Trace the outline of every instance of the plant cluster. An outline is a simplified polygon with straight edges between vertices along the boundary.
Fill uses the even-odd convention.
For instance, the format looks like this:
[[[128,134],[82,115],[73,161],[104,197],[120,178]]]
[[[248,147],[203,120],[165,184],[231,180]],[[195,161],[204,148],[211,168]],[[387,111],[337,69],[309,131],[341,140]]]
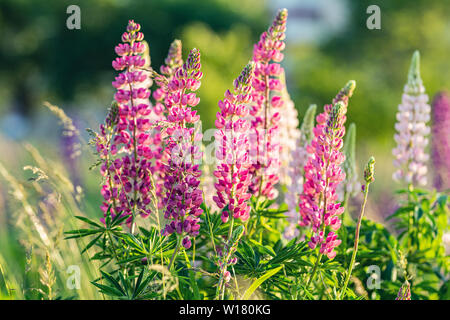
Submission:
[[[357,82],[350,80],[316,116],[316,106],[310,106],[300,124],[294,105],[288,94],[282,64],[288,10],[282,9],[254,46],[253,56],[217,105],[214,158],[205,160],[199,116],[195,109],[200,100],[196,92],[202,84],[201,51],[193,48],[183,61],[181,41],[173,42],[159,73],[150,66],[149,47],[139,24],[131,20],[115,50],[118,56],[111,64],[119,73],[112,83],[116,91],[112,105],[98,133],[91,131],[103,182],[101,188],[103,217],[96,219],[76,216],[85,224],[85,228],[66,231],[66,238],[90,238],[83,251],[89,253],[90,260],[99,262],[99,277],[91,282],[102,294],[115,299],[244,299],[255,298],[278,299],[395,299],[450,298],[449,259],[442,239],[448,228],[448,194],[442,186],[448,181],[449,168],[445,165],[448,152],[448,99],[442,96],[436,99],[436,130],[430,130],[429,123],[431,110],[419,70],[419,53],[415,51],[397,116],[394,156],[396,171],[392,177],[404,186],[397,193],[399,206],[389,218],[393,223],[391,230],[364,217],[371,183],[375,183],[375,158],[369,158],[360,183],[355,158],[356,125],[351,123],[346,134],[347,109],[352,107],[351,100]],[[439,155],[435,170],[440,173],[438,190],[427,188],[428,137],[433,132],[433,152]],[[353,213],[348,203],[362,193],[360,208]]]

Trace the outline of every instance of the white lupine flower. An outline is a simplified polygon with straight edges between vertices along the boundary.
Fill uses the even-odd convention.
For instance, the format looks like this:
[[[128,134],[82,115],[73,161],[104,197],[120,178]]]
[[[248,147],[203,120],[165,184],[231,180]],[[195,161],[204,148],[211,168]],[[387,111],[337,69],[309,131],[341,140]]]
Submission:
[[[281,147],[281,153],[279,156],[281,161],[279,171],[280,183],[289,187],[292,183],[292,180],[289,174],[289,165],[292,160],[293,152],[296,147],[296,143],[300,136],[298,113],[293,102],[288,93],[286,87],[284,71],[280,77],[280,80],[283,88],[282,97],[284,104],[280,113],[281,116],[279,124],[279,136],[278,136]]]
[[[285,201],[288,206],[288,212],[286,212],[287,220],[289,223],[284,232],[284,238],[289,239],[298,236],[298,231],[297,227],[300,217],[298,206],[299,196],[303,191],[304,173],[304,166],[306,165],[309,155],[306,149],[312,138],[312,130],[314,126],[314,118],[316,110],[316,106],[311,104],[306,113],[300,131],[300,135],[296,142],[296,147],[291,153],[291,159],[287,167],[288,169],[288,175],[290,178],[290,183],[287,187],[287,191],[285,194]]]
[[[427,124],[430,119],[430,106],[428,103],[428,96],[426,93],[420,77],[419,62],[420,57],[417,51],[413,55],[408,77],[408,81],[404,88],[404,92],[402,96],[402,101],[398,108],[398,112],[396,116],[397,121],[395,128],[397,132],[394,136],[397,146],[393,149],[394,161],[394,166],[398,168],[393,175],[394,180],[402,181],[408,184],[417,185],[425,185],[427,182],[427,168],[426,163],[429,157],[425,150],[428,143],[428,137],[430,130]]]

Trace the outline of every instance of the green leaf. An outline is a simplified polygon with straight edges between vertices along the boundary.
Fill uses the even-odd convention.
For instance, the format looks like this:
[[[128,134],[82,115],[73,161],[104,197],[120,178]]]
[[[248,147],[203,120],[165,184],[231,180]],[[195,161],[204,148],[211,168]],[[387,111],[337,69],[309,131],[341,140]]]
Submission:
[[[103,234],[99,234],[98,236],[93,239],[93,240],[89,242],[87,246],[81,251],[81,255],[82,254],[88,250],[95,244],[96,244],[99,238],[102,237]]]
[[[254,281],[250,287],[246,290],[241,298],[241,300],[248,300],[250,297],[259,286],[265,281],[274,275],[280,270],[281,270],[283,266],[279,266],[279,267],[272,269],[267,272],[262,276]]]
[[[95,282],[91,282],[93,285],[99,288],[101,292],[111,296],[122,297],[124,297],[123,296],[122,292],[112,287],[111,287],[101,284]]]
[[[102,226],[96,222],[93,221],[85,217],[80,216],[76,216],[74,217],[86,223],[99,228],[103,228],[103,226]]]
[[[110,283],[119,291],[121,292],[123,296],[125,296],[127,295],[126,292],[121,286],[118,281],[114,279],[114,277],[107,273],[103,271],[100,271],[103,277]]]
[[[68,239],[79,238],[84,237],[102,232],[102,230],[96,230],[84,229],[81,229],[77,230],[73,230],[65,232],[64,233],[70,236],[65,237],[66,241]]]

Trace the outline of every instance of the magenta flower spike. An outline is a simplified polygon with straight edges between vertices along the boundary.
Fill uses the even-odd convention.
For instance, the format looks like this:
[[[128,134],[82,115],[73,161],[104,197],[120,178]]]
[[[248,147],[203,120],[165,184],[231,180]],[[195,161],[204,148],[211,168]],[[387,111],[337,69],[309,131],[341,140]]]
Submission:
[[[300,196],[300,226],[312,225],[313,235],[308,244],[312,250],[320,245],[320,254],[325,254],[329,259],[333,259],[337,253],[333,250],[342,242],[337,237],[337,232],[341,225],[340,215],[345,211],[338,200],[337,187],[345,178],[345,174],[340,166],[346,158],[341,151],[343,144],[343,138],[345,134],[345,125],[348,99],[353,93],[355,86],[355,82],[350,80],[333,101],[335,106],[329,105],[324,106],[325,111],[316,117],[317,124],[313,131],[314,137],[307,149],[310,155],[304,169],[305,175],[305,181],[303,185],[303,192]]]
[[[432,141],[432,161],[434,168],[434,179],[433,183],[435,188],[440,191],[445,190],[450,188],[450,99],[447,93],[441,92],[434,97],[432,105],[433,106]]]
[[[405,281],[405,282],[400,288],[398,292],[397,296],[395,300],[411,300],[411,292],[410,283],[407,281]]]
[[[249,171],[250,166],[249,153],[249,146],[248,131],[250,127],[250,123],[246,117],[249,111],[246,105],[251,101],[251,85],[255,66],[255,62],[250,62],[243,70],[241,74],[234,82],[234,91],[227,90],[225,94],[225,98],[219,102],[219,106],[220,110],[217,114],[215,123],[217,130],[215,135],[216,143],[216,156],[218,163],[214,175],[217,180],[215,187],[217,194],[213,198],[218,208],[222,209],[227,206],[226,210],[222,210],[222,220],[225,224],[231,217],[244,221],[249,218],[250,208],[246,201],[252,196],[248,191],[251,177]]]
[[[420,74],[420,57],[417,50],[413,55],[409,72],[407,84],[405,86],[401,104],[398,106],[397,121],[395,128],[397,132],[394,136],[397,145],[392,152],[395,158],[394,165],[397,169],[393,175],[393,179],[413,186],[420,185],[424,186],[427,182],[427,168],[426,163],[429,157],[425,150],[428,143],[428,137],[430,130],[427,124],[430,118],[430,107],[428,103],[428,96],[425,91]]]
[[[153,93],[153,96],[155,103],[151,117],[153,123],[163,122],[167,120],[167,115],[168,111],[166,107],[166,99],[168,99],[168,83],[173,79],[175,72],[183,65],[182,52],[182,45],[180,40],[174,40],[171,44],[166,59],[164,60],[165,64],[160,67],[160,69],[162,76],[159,75],[155,77],[155,81],[158,87]],[[152,133],[152,143],[157,152],[155,152],[155,170],[154,172],[156,188],[156,195],[158,196],[158,200],[162,200],[162,195],[164,191],[164,163],[168,163],[169,156],[168,152],[164,149],[164,142],[162,136],[162,126],[156,126]],[[163,207],[162,201],[158,201],[159,209]]]
[[[114,49],[119,57],[112,62],[113,69],[121,72],[111,84],[117,89],[114,97],[115,101],[105,124],[100,126],[100,133],[97,139],[97,150],[103,162],[101,172],[105,179],[105,183],[102,187],[102,193],[104,201],[101,207],[106,216],[109,206],[113,217],[117,214],[128,215],[127,224],[132,227],[136,215],[147,216],[151,213],[150,204],[150,189],[153,188],[150,175],[155,169],[151,160],[156,156],[149,131],[151,126],[149,116],[152,110],[149,100],[150,92],[149,88],[152,84],[151,74],[146,68],[150,62],[145,55],[146,45],[143,41],[144,36],[140,29],[140,25],[130,20],[127,27],[127,31],[122,35],[122,42]]]
[[[199,188],[201,172],[196,162],[201,158],[201,153],[196,143],[201,139],[201,134],[196,132],[194,125],[201,119],[192,108],[196,106],[200,100],[194,92],[200,87],[200,80],[202,76],[200,60],[200,53],[197,49],[193,49],[182,67],[177,70],[168,84],[168,93],[165,103],[168,111],[167,122],[168,126],[167,131],[166,146],[169,157],[168,164],[164,166],[165,180],[164,185],[166,192],[163,202],[165,208],[164,217],[169,221],[162,233],[167,236],[175,232],[183,238],[182,244],[187,250],[191,245],[190,237],[195,237],[199,232],[199,218],[203,211],[200,206],[203,201],[201,189]]]
[[[182,53],[182,44],[180,40],[175,40],[171,43],[167,57],[164,61],[164,65],[160,67],[161,73],[164,77],[160,79],[156,78],[155,80],[159,88],[153,92],[153,98],[156,100],[155,109],[156,114],[160,115],[164,115],[167,110],[165,106],[165,100],[168,96],[168,89],[167,84],[172,80],[175,73],[183,64]]]
[[[279,194],[275,187],[279,180],[278,172],[280,165],[280,154],[281,148],[279,142],[278,131],[278,127],[281,116],[278,110],[285,104],[281,97],[281,93],[283,85],[279,78],[283,71],[279,63],[283,60],[283,56],[282,51],[286,45],[283,41],[285,37],[286,23],[288,13],[286,9],[282,9],[278,13],[271,26],[267,31],[262,34],[258,43],[254,45],[253,58],[255,65],[255,76],[252,83],[253,89],[252,93],[253,99],[253,103],[250,112],[252,120],[251,123],[251,139],[250,143],[251,147],[250,157],[253,164],[251,168],[252,179],[250,187],[251,193],[271,199],[275,199]]]

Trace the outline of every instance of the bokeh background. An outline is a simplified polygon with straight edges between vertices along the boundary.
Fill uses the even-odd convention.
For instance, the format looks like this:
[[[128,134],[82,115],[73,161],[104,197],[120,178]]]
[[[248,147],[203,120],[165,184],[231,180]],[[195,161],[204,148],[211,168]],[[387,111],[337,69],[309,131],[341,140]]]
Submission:
[[[90,216],[98,215],[100,175],[87,169],[94,160],[86,146],[75,164],[64,158],[66,141],[61,136],[61,128],[57,119],[42,103],[47,101],[59,106],[70,116],[86,140],[85,128],[98,128],[113,97],[112,81],[115,74],[110,62],[115,58],[114,49],[129,19],[139,22],[149,44],[153,68],[159,69],[172,39],[182,39],[184,56],[193,46],[201,50],[204,76],[199,94],[201,101],[198,107],[204,130],[213,126],[218,101],[252,55],[252,46],[270,23],[277,9],[285,6],[289,11],[284,67],[287,73],[288,90],[302,119],[308,105],[315,102],[320,108],[331,100],[339,89],[350,79],[356,80],[357,88],[350,103],[348,121],[357,124],[357,159],[360,173],[370,154],[377,158],[377,182],[373,185],[374,195],[369,216],[380,221],[392,210],[392,193],[398,186],[392,182],[392,155],[395,115],[406,79],[411,56],[416,48],[421,54],[421,73],[429,98],[439,91],[450,88],[450,3],[438,0],[398,0],[394,1],[332,0],[160,0],[142,1],[120,0],[0,0],[0,161],[10,174],[26,188],[30,173],[22,168],[33,162],[27,143],[34,145],[44,159],[51,159],[84,190],[83,213]],[[0,179],[0,254],[18,259],[17,269],[24,268],[26,262],[13,227],[18,223],[12,212],[17,210],[8,195],[12,190],[9,184]],[[66,7],[76,3],[81,9],[81,30],[67,30],[66,25]],[[374,4],[381,8],[381,30],[370,30],[366,27],[367,7]]]

